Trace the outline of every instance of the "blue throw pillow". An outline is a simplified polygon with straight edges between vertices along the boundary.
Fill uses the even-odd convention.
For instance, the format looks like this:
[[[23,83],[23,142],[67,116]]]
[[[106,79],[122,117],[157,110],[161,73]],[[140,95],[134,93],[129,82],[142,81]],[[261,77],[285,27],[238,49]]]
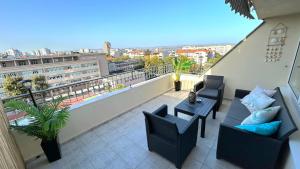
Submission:
[[[276,133],[276,132],[278,129],[281,123],[281,121],[272,121],[274,122],[259,124],[243,125],[237,125],[236,127],[240,129],[244,130],[261,135],[268,136],[272,135],[272,134]]]

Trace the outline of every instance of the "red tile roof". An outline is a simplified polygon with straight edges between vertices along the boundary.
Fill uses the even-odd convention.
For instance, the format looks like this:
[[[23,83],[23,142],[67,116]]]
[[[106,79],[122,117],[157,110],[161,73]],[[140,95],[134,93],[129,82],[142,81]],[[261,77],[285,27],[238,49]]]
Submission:
[[[208,50],[204,49],[180,49],[176,51],[177,54],[192,53],[202,52],[206,52],[207,54]]]

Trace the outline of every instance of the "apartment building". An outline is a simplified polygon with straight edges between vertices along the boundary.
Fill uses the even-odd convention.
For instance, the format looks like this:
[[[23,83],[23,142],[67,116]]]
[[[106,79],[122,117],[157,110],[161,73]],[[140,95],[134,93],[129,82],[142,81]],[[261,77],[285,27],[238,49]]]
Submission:
[[[105,58],[105,54],[100,53],[92,54],[79,54],[63,55],[39,56],[17,57],[4,57],[0,58],[0,93],[3,93],[3,83],[4,79],[8,76],[15,77],[20,76],[25,79],[29,79],[36,75],[44,75],[46,78],[50,86],[57,86],[80,81],[94,78],[102,76],[108,75],[108,66]]]
[[[188,57],[192,59],[198,64],[203,64],[207,62],[208,58],[207,58],[209,51],[205,49],[179,49],[178,51],[177,49],[175,56],[178,56],[183,55]]]
[[[181,48],[184,50],[195,50],[197,49],[210,50],[214,51],[222,55],[225,55],[228,51],[232,49],[233,45],[209,45],[207,46],[185,46]]]
[[[144,67],[144,63],[139,60],[126,60],[128,61],[112,62],[108,63],[109,74],[110,73],[115,73],[120,72],[129,71],[137,69],[142,68]]]

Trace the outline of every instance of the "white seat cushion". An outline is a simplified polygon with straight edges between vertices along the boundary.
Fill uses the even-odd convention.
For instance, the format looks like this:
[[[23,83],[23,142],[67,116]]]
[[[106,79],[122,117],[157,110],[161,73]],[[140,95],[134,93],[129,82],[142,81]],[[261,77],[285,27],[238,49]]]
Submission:
[[[270,97],[272,97],[276,92],[276,90],[270,89],[265,89],[259,86],[256,86],[256,88],[250,92],[255,93],[263,93]]]
[[[271,104],[276,100],[272,98],[263,93],[253,92],[252,92],[246,96],[242,99],[241,98],[241,103],[245,105],[251,113],[255,111],[264,109],[271,105]]]

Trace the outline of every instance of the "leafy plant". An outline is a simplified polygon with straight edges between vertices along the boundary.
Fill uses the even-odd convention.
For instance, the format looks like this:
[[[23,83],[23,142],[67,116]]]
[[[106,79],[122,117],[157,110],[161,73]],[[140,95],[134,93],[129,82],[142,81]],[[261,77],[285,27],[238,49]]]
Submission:
[[[119,90],[124,88],[127,87],[123,84],[118,84],[111,90],[114,91]]]
[[[5,78],[3,84],[4,91],[7,95],[11,96],[15,96],[19,95],[24,94],[27,92],[27,89],[23,86],[24,85],[19,82],[23,80],[23,78],[21,77],[11,77],[9,76]]]
[[[175,79],[173,80],[178,81],[180,81],[180,78],[182,71],[186,70],[190,70],[188,69],[195,63],[191,60],[187,58],[189,57],[184,56],[180,56],[178,57],[173,59],[173,66],[175,73]]]
[[[26,112],[29,119],[30,119],[30,124],[22,126],[20,125],[12,125],[11,127],[16,130],[25,133],[30,136],[34,136],[43,140],[52,140],[56,138],[58,134],[60,129],[64,127],[69,117],[69,107],[62,107],[60,106],[64,99],[62,96],[57,99],[53,100],[53,102],[38,107],[38,108],[34,106],[23,101],[17,100],[12,100],[6,103],[5,106],[12,109],[21,111]]]
[[[38,91],[39,90],[43,90],[48,88],[49,86],[46,80],[45,76],[41,75],[37,76],[34,76],[32,79],[32,85],[34,89]]]

